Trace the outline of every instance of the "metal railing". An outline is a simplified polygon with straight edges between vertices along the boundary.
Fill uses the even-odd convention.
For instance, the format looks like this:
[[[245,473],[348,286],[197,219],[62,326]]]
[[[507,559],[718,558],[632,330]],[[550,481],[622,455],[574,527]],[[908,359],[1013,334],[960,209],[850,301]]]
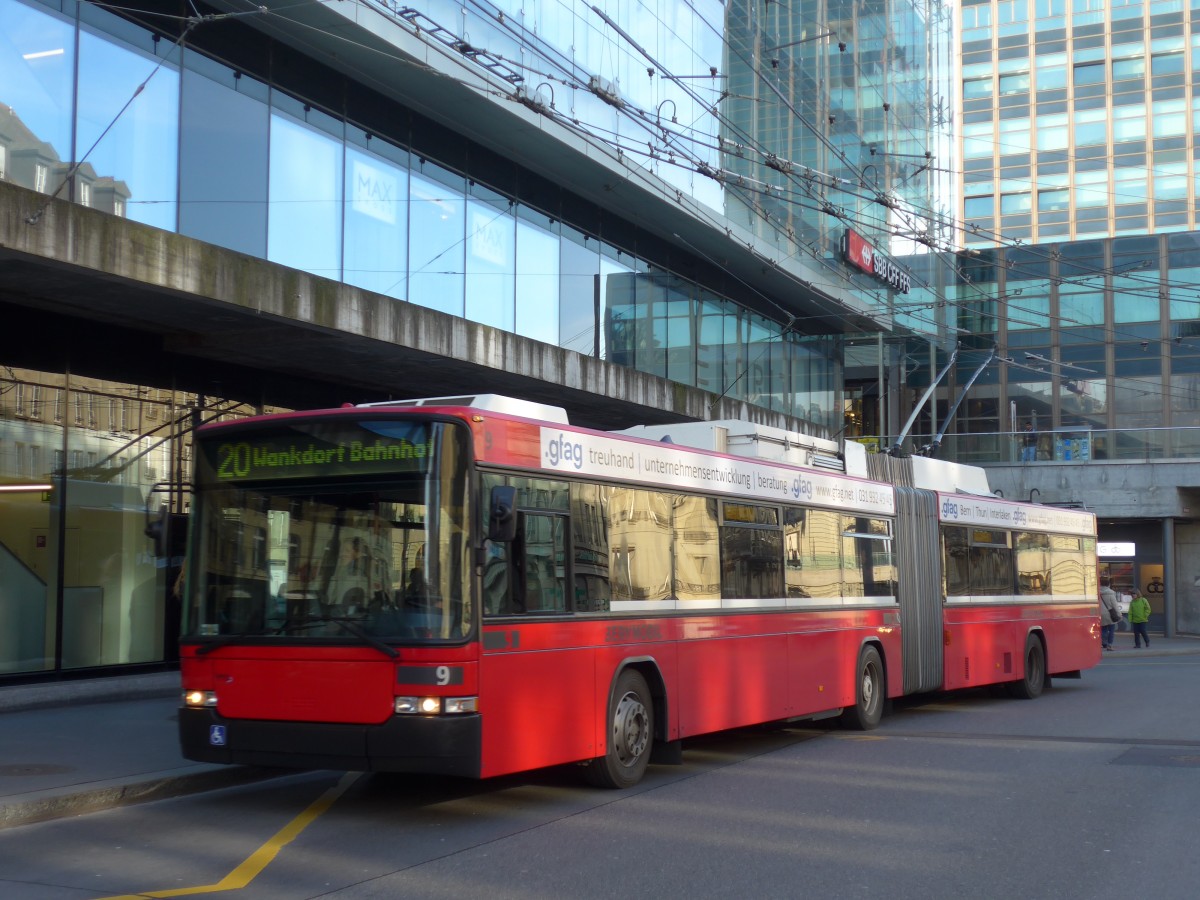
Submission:
[[[1027,434],[1023,432],[945,434],[936,453],[937,458],[975,465],[1002,464],[1076,463],[1102,461],[1130,462],[1200,460],[1200,427],[1178,428],[1106,429],[1063,428],[1038,432],[1030,454],[1024,454]],[[934,440],[932,435],[910,435],[903,448],[906,453],[914,453]],[[893,438],[873,436],[847,439],[860,441],[873,450],[881,450],[891,446]]]

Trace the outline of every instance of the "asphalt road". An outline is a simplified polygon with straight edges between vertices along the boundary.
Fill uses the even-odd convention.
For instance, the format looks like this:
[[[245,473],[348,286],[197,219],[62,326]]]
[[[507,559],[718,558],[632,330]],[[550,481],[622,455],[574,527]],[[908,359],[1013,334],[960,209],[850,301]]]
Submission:
[[[876,732],[862,734],[823,728],[752,729],[688,742],[682,767],[652,767],[643,783],[629,792],[607,792],[584,787],[570,767],[488,782],[315,773],[0,831],[0,897],[10,900],[221,894],[243,898],[547,898],[674,897],[1071,898],[1194,898],[1200,881],[1200,698],[1200,656],[1138,657],[1131,653],[1109,658],[1079,681],[1061,680],[1038,701],[1011,700],[986,690],[899,703]]]

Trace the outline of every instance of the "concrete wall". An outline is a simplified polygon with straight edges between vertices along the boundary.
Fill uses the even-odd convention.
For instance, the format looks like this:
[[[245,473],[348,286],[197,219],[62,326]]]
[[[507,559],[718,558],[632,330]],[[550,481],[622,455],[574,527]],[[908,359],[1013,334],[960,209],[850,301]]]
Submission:
[[[1104,518],[1156,519],[1200,516],[1200,506],[1195,505],[1190,491],[1200,486],[1200,461],[1135,461],[1041,462],[1019,465],[987,466],[990,487],[1001,490],[1006,499],[1029,500],[1031,496],[1037,502],[1055,504],[1076,503]]]
[[[707,419],[742,419],[792,430],[805,430],[798,419],[497,329],[238,253],[0,182],[0,301],[60,314],[59,339],[71,328],[85,335],[91,322],[103,322],[147,334],[146,350],[346,386],[347,399],[384,399],[488,392],[513,395],[566,408],[574,423],[603,428]],[[55,358],[53,341],[47,343],[48,356]]]
[[[1006,498],[1039,502],[1078,504],[1097,515],[1103,539],[1106,520],[1120,523],[1143,522],[1160,529],[1168,521],[1174,524],[1174,547],[1163,548],[1164,561],[1173,560],[1174,566],[1166,569],[1170,599],[1174,606],[1173,628],[1179,634],[1200,634],[1200,524],[1191,520],[1200,517],[1200,461],[1135,461],[1041,462],[1028,464],[986,467],[991,488],[1000,490]]]

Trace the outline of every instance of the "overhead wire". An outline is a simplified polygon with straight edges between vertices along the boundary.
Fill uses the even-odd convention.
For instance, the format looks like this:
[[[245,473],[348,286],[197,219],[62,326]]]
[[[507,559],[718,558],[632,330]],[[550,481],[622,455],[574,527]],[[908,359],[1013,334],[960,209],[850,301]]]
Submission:
[[[837,267],[830,272],[834,275],[836,281],[843,286],[848,285],[852,285],[855,283],[852,278],[846,275],[843,271],[838,270],[842,267]],[[952,300],[944,298],[936,302],[944,304],[951,305],[975,302],[975,301]],[[815,260],[828,268],[829,260],[815,254],[814,255]],[[826,207],[814,207],[810,206],[809,209],[820,212],[830,212]],[[240,15],[249,15],[262,10],[251,10]],[[910,310],[902,310],[898,309],[897,312],[905,315],[909,314]],[[394,55],[388,54],[394,58],[405,59],[402,55]],[[928,320],[929,324],[934,325],[940,324],[935,320]],[[644,110],[642,117],[644,124],[647,114]],[[277,15],[280,10],[270,10]],[[1148,286],[1146,290],[1153,290],[1153,287]],[[1065,317],[1057,317],[1065,321]],[[814,129],[819,133],[821,129]],[[467,83],[465,80],[460,83]],[[288,9],[285,7],[279,9]],[[684,156],[682,152],[679,155]],[[1078,323],[1082,325],[1087,323]],[[859,198],[862,199],[870,199],[868,198]],[[985,300],[988,298],[980,298]],[[774,189],[777,191],[780,189]]]

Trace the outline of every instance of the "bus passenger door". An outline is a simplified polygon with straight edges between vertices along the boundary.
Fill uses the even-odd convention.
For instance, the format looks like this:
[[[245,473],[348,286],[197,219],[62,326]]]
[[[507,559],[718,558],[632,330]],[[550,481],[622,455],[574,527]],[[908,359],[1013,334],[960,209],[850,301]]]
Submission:
[[[493,548],[484,567],[485,618],[480,687],[484,734],[483,775],[488,776],[587,759],[605,752],[594,745],[597,718],[594,651],[573,631],[587,625],[573,622],[568,605],[567,517],[562,514],[526,511],[519,514],[516,539],[503,547],[508,557],[506,597],[496,596],[505,579],[498,573],[490,578],[487,569],[504,565]]]

